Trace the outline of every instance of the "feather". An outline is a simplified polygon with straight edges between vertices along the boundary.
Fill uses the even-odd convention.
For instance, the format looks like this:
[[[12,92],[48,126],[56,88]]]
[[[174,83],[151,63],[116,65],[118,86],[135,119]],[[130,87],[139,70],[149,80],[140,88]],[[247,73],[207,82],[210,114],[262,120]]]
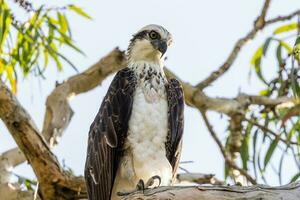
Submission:
[[[132,108],[133,97],[132,97],[136,83],[136,80],[133,71],[128,68],[126,68],[119,71],[114,78],[96,116],[94,121],[90,127],[88,145],[86,162],[85,167],[85,178],[87,187],[88,197],[91,200],[110,200],[111,192],[116,174],[117,167],[119,164],[120,155],[123,154],[118,150],[122,149],[128,130],[128,122]]]

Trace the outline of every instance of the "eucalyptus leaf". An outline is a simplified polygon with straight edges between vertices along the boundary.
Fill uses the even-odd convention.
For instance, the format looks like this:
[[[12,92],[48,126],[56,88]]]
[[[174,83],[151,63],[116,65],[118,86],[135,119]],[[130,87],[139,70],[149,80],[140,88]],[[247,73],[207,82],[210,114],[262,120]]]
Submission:
[[[287,32],[295,30],[297,30],[298,26],[298,23],[289,23],[291,24],[286,24],[277,28],[273,31],[273,34],[278,34]]]
[[[270,144],[264,159],[264,169],[266,168],[277,146],[279,141],[279,137],[278,137],[274,139]]]

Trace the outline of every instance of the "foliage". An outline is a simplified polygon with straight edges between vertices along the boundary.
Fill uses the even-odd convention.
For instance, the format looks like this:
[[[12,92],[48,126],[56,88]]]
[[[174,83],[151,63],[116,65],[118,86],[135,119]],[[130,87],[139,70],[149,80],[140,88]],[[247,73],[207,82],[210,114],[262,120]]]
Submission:
[[[244,170],[249,170],[249,166],[252,166],[252,171],[256,177],[260,176],[265,181],[264,174],[267,168],[271,167],[278,176],[279,183],[282,184],[283,169],[284,157],[289,156],[294,158],[295,164],[298,170],[290,180],[295,181],[299,179],[300,175],[300,85],[300,36],[297,37],[297,31],[299,31],[299,24],[292,22],[279,27],[274,30],[272,35],[266,39],[264,43],[257,48],[252,57],[251,64],[256,75],[261,82],[266,88],[261,91],[259,95],[274,98],[289,97],[293,98],[293,103],[287,104],[282,104],[275,107],[261,106],[252,107],[247,112],[243,121],[243,139],[240,151],[240,158]],[[280,161],[276,163],[271,161],[274,154],[280,154]],[[271,62],[275,60],[275,65]],[[269,55],[273,52],[273,56]]]
[[[82,53],[82,52],[74,43],[66,14],[66,11],[72,11],[86,18],[90,19],[89,15],[85,13],[82,9],[74,5],[70,5],[60,8],[46,8],[44,5],[35,10],[33,9],[31,4],[25,1],[17,1],[26,12],[31,15],[25,22],[19,22],[14,15],[5,0],[0,0],[0,66],[0,76],[9,81],[13,91],[16,92],[17,86],[17,80],[19,72],[25,77],[31,73],[42,76],[46,68],[47,68],[49,59],[52,59],[55,63],[58,70],[61,71],[63,67],[62,61],[64,61],[76,70],[77,70],[74,64],[65,56],[60,51],[61,47],[66,46],[77,52]]]

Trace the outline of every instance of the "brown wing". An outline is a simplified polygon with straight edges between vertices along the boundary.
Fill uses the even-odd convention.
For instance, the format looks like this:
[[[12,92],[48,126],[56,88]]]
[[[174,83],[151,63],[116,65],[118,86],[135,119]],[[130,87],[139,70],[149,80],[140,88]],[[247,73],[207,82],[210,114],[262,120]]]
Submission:
[[[114,78],[102,103],[99,111],[90,127],[87,152],[87,156],[85,166],[85,177],[88,195],[89,200],[109,200],[121,154],[124,141],[127,135],[128,127],[128,121],[131,113],[133,100],[133,93],[135,89],[136,80],[132,70],[125,68],[118,72]]]
[[[173,169],[173,181],[175,177],[177,169],[179,164],[182,144],[182,139],[184,124],[184,97],[182,88],[178,80],[172,78],[166,86],[168,102],[168,133],[166,145],[166,154],[169,161]]]

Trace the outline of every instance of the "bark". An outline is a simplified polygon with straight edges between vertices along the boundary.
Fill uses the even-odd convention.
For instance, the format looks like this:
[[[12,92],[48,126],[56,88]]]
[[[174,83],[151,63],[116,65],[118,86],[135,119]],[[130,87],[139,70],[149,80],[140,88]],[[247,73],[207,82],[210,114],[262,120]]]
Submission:
[[[252,186],[248,187],[232,186],[203,186],[171,187],[161,187],[145,191],[144,193],[140,191],[134,192],[130,194],[126,194],[122,196],[122,200],[180,200],[184,199],[193,200],[263,200],[295,200],[300,199],[300,182],[278,187],[273,187],[261,185]]]
[[[20,188],[18,184],[13,184],[8,183],[0,185],[0,189],[1,199],[6,200],[40,200],[40,197],[33,191],[25,191]]]
[[[85,188],[83,181],[78,182],[71,176],[65,173],[60,166],[55,156],[51,151],[47,143],[40,134],[36,126],[27,112],[19,103],[15,97],[2,81],[0,81],[0,117],[3,121],[19,147],[24,154],[31,165],[37,177],[40,184],[39,188],[41,197],[44,199],[57,199],[56,194],[65,189],[66,193],[70,192],[72,197],[81,192],[81,190]]]

